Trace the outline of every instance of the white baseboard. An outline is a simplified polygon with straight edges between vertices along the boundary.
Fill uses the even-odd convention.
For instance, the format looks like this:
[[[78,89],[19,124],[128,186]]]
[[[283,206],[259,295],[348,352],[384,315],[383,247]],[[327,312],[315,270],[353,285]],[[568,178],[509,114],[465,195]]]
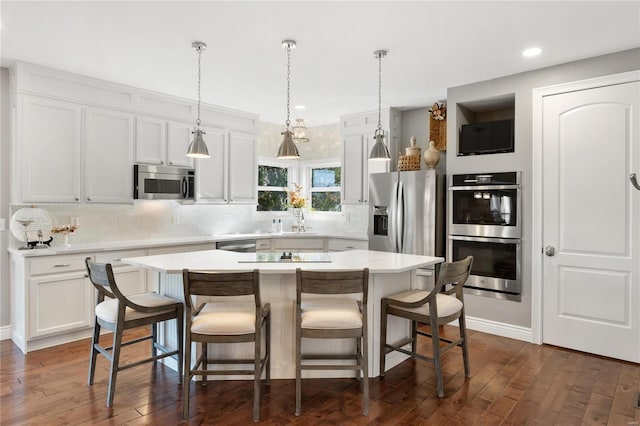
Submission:
[[[9,325],[5,326],[0,327],[0,340],[4,340],[11,339],[11,326]]]
[[[468,329],[518,340],[529,342],[533,342],[533,338],[532,329],[530,328],[508,324],[485,319],[466,316],[466,326]],[[457,320],[450,323],[450,325],[458,326],[458,322]]]

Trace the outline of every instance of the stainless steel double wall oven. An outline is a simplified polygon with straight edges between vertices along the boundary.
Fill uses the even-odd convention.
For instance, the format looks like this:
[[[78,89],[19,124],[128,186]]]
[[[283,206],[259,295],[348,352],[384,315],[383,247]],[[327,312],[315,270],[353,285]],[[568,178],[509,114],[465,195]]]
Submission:
[[[470,278],[465,285],[468,293],[510,300],[521,301],[521,235],[522,231],[521,208],[521,172],[492,173],[451,175],[450,180],[448,203],[449,213],[449,259],[461,259],[469,255],[475,256]]]

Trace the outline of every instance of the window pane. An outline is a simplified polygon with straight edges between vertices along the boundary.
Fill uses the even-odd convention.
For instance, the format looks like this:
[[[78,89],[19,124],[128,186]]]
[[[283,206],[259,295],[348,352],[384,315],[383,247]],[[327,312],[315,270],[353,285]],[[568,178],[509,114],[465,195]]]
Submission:
[[[318,211],[339,212],[341,211],[341,205],[340,191],[335,191],[331,192],[312,192],[312,208]]]
[[[258,186],[267,186],[286,187],[288,186],[287,177],[287,173],[288,171],[286,167],[278,167],[274,166],[258,165]]]
[[[328,167],[324,168],[312,168],[312,187],[316,188],[321,187],[325,188],[328,187],[337,187],[341,185],[341,167]]]
[[[258,202],[257,211],[283,211],[287,210],[286,203],[287,205],[287,193],[284,191],[258,191]]]

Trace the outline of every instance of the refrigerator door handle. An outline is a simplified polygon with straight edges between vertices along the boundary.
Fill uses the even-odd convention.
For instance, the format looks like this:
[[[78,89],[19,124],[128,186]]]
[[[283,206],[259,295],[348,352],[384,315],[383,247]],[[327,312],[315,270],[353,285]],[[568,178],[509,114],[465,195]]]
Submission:
[[[404,189],[403,184],[400,180],[398,183],[397,211],[397,226],[396,230],[397,240],[398,241],[397,246],[398,247],[396,251],[399,253],[403,253],[404,245],[404,224],[405,220],[404,213],[405,215],[404,196]]]
[[[389,214],[390,216],[390,221],[389,226],[391,243],[394,252],[398,252],[398,238],[397,234],[398,208],[397,201],[398,203],[398,182],[394,182],[392,186]]]

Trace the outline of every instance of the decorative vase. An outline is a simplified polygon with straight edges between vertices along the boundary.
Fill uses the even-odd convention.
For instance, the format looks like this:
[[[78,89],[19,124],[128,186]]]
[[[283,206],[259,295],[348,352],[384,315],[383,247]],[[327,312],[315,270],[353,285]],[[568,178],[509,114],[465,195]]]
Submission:
[[[435,146],[434,140],[429,142],[429,147],[424,153],[424,161],[428,169],[433,169],[439,163],[440,159],[440,152]]]
[[[405,148],[405,154],[408,156],[421,156],[421,148],[416,146],[416,138],[415,136],[411,136],[410,141],[410,146]]]

